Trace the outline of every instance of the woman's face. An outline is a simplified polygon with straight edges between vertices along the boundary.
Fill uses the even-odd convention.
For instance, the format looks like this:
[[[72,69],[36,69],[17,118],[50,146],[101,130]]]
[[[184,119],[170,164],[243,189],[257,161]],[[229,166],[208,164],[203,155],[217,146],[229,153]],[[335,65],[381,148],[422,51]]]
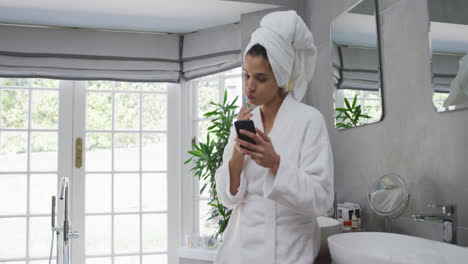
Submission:
[[[279,88],[273,73],[270,67],[268,62],[261,56],[254,56],[247,54],[245,58],[244,65],[243,79],[244,81],[245,93],[250,103],[257,106],[262,105],[269,102],[279,95]]]

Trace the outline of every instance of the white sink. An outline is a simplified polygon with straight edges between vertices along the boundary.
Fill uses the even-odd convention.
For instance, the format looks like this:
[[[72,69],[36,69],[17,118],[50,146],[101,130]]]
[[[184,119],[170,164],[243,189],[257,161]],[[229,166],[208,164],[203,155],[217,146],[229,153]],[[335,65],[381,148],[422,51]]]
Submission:
[[[321,244],[318,256],[328,256],[330,255],[327,240],[328,237],[337,234],[341,232],[341,227],[340,222],[335,219],[328,217],[320,216],[316,218],[321,231]]]
[[[468,263],[468,249],[463,247],[441,242],[410,236],[390,233],[372,232],[354,232],[334,235],[328,238],[328,243],[332,258],[335,264],[375,264],[379,263],[404,264],[441,264]]]

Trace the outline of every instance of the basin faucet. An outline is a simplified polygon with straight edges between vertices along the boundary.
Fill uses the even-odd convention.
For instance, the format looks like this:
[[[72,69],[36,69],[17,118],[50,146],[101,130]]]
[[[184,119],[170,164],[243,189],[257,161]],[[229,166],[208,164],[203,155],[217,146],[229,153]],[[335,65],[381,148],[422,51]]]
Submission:
[[[449,243],[456,244],[456,226],[455,209],[455,205],[441,205],[429,204],[428,207],[435,208],[440,208],[441,212],[438,214],[421,214],[413,215],[413,219],[418,222],[431,221],[441,222],[443,225],[443,241]]]

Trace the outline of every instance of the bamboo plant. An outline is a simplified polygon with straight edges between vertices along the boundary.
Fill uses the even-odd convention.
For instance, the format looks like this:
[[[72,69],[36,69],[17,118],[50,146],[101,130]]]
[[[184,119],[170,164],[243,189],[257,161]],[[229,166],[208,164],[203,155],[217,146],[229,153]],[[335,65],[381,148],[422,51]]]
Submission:
[[[372,118],[368,115],[362,114],[362,112],[361,105],[357,105],[357,94],[356,94],[352,103],[352,105],[345,97],[344,100],[346,108],[336,108],[336,111],[340,112],[339,113],[335,118],[336,122],[336,128],[348,128],[355,127],[361,124],[360,122],[361,118]]]
[[[218,218],[218,229],[213,236],[216,240],[224,232],[229,221],[232,210],[228,209],[221,204],[218,198],[216,187],[215,176],[216,170],[222,165],[224,149],[228,141],[232,125],[237,115],[235,111],[238,107],[235,104],[238,98],[237,96],[232,102],[227,102],[227,92],[224,93],[223,103],[219,104],[212,102],[210,104],[216,107],[214,110],[204,114],[204,117],[211,118],[210,125],[207,130],[206,142],[202,142],[194,143],[191,151],[187,152],[192,156],[183,164],[187,164],[192,161],[193,166],[190,171],[194,171],[194,176],[204,183],[200,191],[200,195],[207,188],[209,189],[210,199],[208,205],[211,205],[208,221],[213,219]]]

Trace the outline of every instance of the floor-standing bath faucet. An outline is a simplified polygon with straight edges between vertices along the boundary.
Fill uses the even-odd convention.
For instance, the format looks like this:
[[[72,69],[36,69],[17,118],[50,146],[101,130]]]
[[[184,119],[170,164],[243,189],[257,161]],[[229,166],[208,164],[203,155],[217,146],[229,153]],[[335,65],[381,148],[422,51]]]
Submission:
[[[68,239],[69,221],[68,213],[69,207],[69,182],[68,178],[64,177],[61,179],[59,197],[60,200],[64,200],[63,230],[63,263],[61,264],[69,264],[69,243]]]
[[[62,232],[63,242],[63,249],[62,264],[70,264],[70,239],[79,237],[77,232],[70,231],[69,210],[69,181],[67,177],[62,177],[60,184],[59,199],[64,201],[63,222],[63,227],[55,227],[55,197],[53,197],[52,208],[52,229],[58,233]],[[57,261],[58,259],[58,250],[57,252]],[[58,246],[58,240],[57,243]]]

